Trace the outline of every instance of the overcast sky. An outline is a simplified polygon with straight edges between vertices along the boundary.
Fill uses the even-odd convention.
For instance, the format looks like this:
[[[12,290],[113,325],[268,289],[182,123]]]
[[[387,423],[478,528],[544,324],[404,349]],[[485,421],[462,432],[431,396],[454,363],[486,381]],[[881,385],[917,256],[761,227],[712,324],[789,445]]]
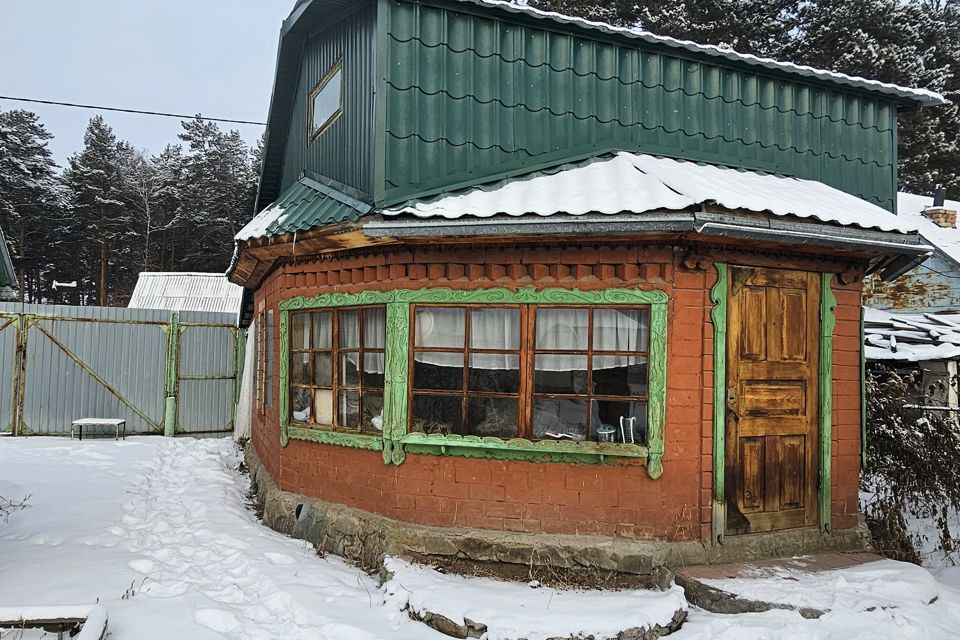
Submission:
[[[293,0],[0,0],[0,95],[113,106],[264,122],[268,114],[280,25],[294,4]],[[96,111],[20,103],[0,99],[0,110],[23,108],[35,111],[55,138],[49,145],[58,164],[64,165],[68,156],[81,147],[86,124]],[[176,143],[181,121],[171,118],[102,112],[118,137],[156,154],[168,143]],[[264,128],[244,125],[220,125],[238,129],[248,142],[255,143]]]

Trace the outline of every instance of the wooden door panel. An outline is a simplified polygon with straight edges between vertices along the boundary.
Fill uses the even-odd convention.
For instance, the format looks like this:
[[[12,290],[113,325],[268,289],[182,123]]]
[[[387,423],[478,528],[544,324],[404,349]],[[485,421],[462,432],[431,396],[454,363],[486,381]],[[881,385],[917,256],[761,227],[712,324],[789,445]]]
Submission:
[[[760,510],[762,506],[764,465],[765,460],[764,449],[764,440],[761,436],[754,438],[742,438],[740,442],[740,455],[742,474],[743,496],[743,513]]]
[[[726,473],[727,533],[740,533],[766,531],[816,525],[816,485],[818,404],[817,387],[819,316],[819,276],[813,273],[759,268],[732,267],[728,309],[728,389]]]
[[[806,384],[804,380],[742,380],[740,386],[739,397],[740,411],[741,415],[755,417],[794,416],[801,416],[806,414]]]
[[[747,325],[749,330],[745,331],[741,343],[740,357],[744,360],[762,361],[766,359],[766,332],[767,328],[766,297],[764,290],[759,288],[750,287],[744,289],[742,293],[740,309],[741,316]]]
[[[780,312],[783,317],[789,319],[795,319],[801,325],[794,330],[787,330],[782,333],[781,355],[780,359],[784,361],[799,362],[805,362],[807,353],[807,335],[803,323],[807,315],[805,292],[794,290],[786,290],[779,296],[781,304]]]
[[[805,438],[801,436],[785,436],[779,438],[778,464],[782,469],[784,480],[781,485],[780,508],[795,509],[800,509],[804,507],[804,498],[805,470],[804,466],[805,454]]]

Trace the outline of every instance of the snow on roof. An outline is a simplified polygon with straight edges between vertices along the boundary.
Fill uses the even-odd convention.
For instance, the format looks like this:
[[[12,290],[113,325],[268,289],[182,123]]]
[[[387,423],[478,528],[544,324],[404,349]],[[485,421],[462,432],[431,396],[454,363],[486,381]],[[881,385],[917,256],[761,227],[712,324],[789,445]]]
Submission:
[[[197,273],[193,272],[177,273],[155,272],[141,272],[127,308],[150,309],[162,309],[174,311],[199,311],[238,314],[241,308],[243,288],[228,281],[225,275],[220,273]]]
[[[811,78],[839,83],[858,88],[875,91],[918,102],[926,107],[948,104],[948,100],[938,93],[927,89],[906,87],[817,68],[780,61],[737,52],[729,48],[702,44],[655,34],[638,28],[622,27],[516,4],[507,0],[459,0],[477,5],[496,8],[517,14],[525,14],[567,25],[571,25],[634,38],[647,42],[685,50]]]
[[[932,314],[905,314],[888,312],[867,307],[864,311],[864,326],[865,356],[867,360],[915,362],[937,360],[960,360],[960,313]]]
[[[824,222],[904,233],[915,231],[914,225],[871,203],[818,182],[628,152],[620,152],[610,157],[605,157],[549,171],[543,171],[422,201],[412,201],[383,212],[385,216],[411,214],[418,217],[455,219],[467,216],[484,218],[502,214],[511,216],[567,214],[571,215],[633,213],[684,209],[706,203],[713,203],[731,210],[737,209],[816,219]]]
[[[915,224],[922,237],[930,244],[934,246],[960,265],[960,230],[951,228],[944,228],[939,226],[931,220],[922,215],[924,210],[933,205],[933,197],[900,192],[897,199],[898,205],[898,216]],[[945,200],[944,208],[960,212],[960,201]]]

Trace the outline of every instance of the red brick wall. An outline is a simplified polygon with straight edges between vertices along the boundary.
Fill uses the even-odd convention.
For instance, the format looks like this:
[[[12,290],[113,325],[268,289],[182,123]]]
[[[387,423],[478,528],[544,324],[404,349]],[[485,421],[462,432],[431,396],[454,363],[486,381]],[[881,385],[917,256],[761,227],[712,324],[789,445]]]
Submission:
[[[861,438],[860,357],[860,318],[862,283],[841,286],[834,281],[833,291],[837,299],[836,320],[833,341],[832,448],[831,498],[832,528],[837,529],[849,528],[856,525],[859,507],[858,498]]]
[[[276,399],[263,416],[254,415],[253,441],[261,459],[282,489],[412,522],[529,532],[601,534],[643,538],[709,539],[712,471],[712,331],[708,290],[715,280],[714,270],[685,270],[669,247],[603,246],[497,248],[416,248],[365,250],[346,256],[284,265],[265,280],[255,297],[275,309],[281,300],[297,295],[442,286],[461,288],[549,286],[589,288],[642,287],[661,289],[670,295],[664,475],[652,481],[641,464],[611,466],[516,462],[410,455],[401,466],[385,466],[379,453],[298,441],[280,448]],[[852,393],[857,402],[834,399],[834,527],[846,527],[855,523],[859,425],[859,370],[849,367],[855,356],[844,336],[858,334],[859,300],[853,287],[838,291],[838,303],[845,306],[839,322],[834,374],[837,393]]]

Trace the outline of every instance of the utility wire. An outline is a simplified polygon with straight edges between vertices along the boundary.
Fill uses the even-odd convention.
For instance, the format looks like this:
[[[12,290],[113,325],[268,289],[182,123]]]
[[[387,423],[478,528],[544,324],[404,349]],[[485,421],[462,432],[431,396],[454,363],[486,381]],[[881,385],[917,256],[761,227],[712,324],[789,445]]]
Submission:
[[[151,111],[93,105],[62,102],[0,95],[0,100],[5,100],[87,109],[108,111],[177,118],[180,119],[188,119],[201,118],[208,121],[263,126],[267,123],[223,118],[205,117],[200,114],[189,115]]]

